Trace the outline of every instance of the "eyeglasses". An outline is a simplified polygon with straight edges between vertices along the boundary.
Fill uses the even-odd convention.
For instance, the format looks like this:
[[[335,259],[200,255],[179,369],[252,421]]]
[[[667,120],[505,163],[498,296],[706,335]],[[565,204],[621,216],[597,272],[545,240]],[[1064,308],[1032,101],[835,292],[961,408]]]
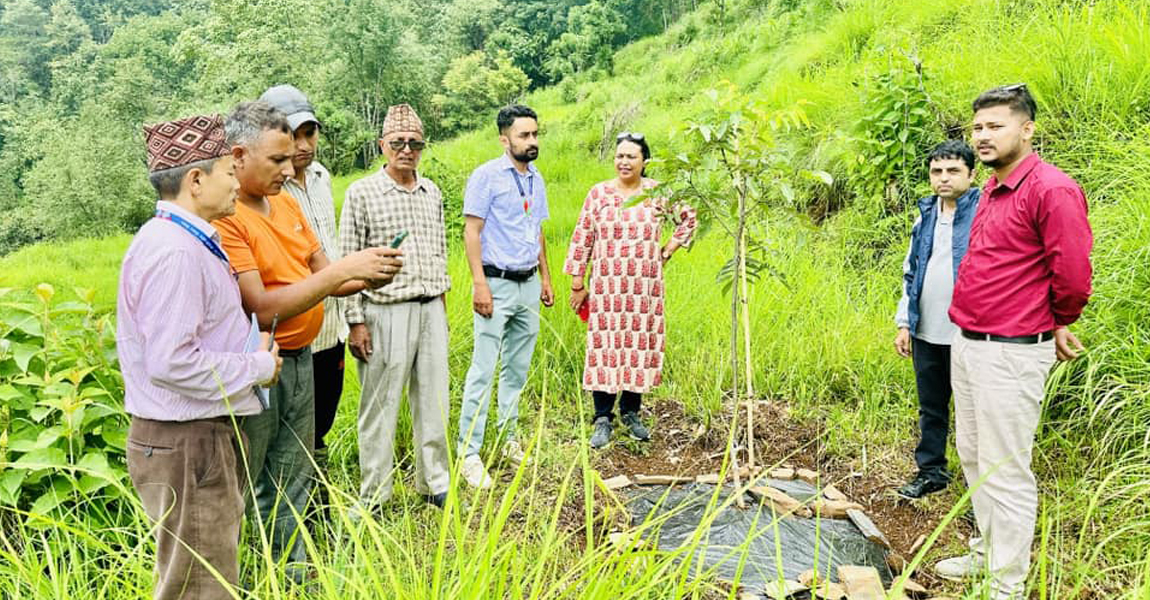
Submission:
[[[406,146],[416,152],[422,151],[426,146],[426,142],[421,140],[392,140],[386,143],[394,151],[401,151]]]
[[[644,139],[644,135],[642,133],[634,132],[620,132],[616,137],[616,141],[619,142],[628,139],[636,141],[641,141]]]

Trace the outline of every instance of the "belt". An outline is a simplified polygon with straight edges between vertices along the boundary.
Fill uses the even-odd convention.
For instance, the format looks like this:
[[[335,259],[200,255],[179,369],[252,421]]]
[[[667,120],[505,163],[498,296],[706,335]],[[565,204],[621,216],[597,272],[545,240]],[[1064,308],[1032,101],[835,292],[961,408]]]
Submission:
[[[1054,335],[1054,331],[1047,331],[1032,335],[1018,336],[1004,336],[975,332],[963,329],[961,333],[965,338],[974,340],[989,341],[1018,344],[1036,344],[1053,339]]]
[[[293,357],[297,357],[301,355],[311,347],[309,346],[304,346],[304,347],[295,349],[291,349],[279,348],[279,356],[292,358]]]
[[[519,282],[527,281],[535,274],[537,267],[533,267],[523,271],[505,270],[489,265],[484,264],[483,269],[485,276],[499,278]]]

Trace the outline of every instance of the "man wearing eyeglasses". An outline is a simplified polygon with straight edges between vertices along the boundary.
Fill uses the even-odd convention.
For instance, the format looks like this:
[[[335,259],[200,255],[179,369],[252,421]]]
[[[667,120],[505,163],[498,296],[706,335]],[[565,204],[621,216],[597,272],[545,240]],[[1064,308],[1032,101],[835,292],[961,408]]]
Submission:
[[[973,144],[980,160],[995,171],[984,187],[971,229],[968,250],[959,269],[949,315],[961,331],[954,337],[951,354],[952,385],[955,401],[956,445],[976,517],[977,532],[966,555],[941,561],[935,566],[939,576],[955,580],[988,574],[991,599],[1024,598],[1038,503],[1036,481],[1031,468],[1031,452],[1040,417],[1046,377],[1055,360],[1072,360],[1083,348],[1067,327],[1078,319],[1091,294],[1091,232],[1084,193],[1075,181],[1033,152],[1036,103],[1024,84],[990,89],[973,101]]]
[[[415,490],[430,504],[443,508],[449,485],[446,428],[448,409],[448,337],[444,295],[449,288],[442,193],[432,181],[418,175],[417,168],[425,145],[422,122],[411,106],[402,104],[388,108],[380,145],[387,162],[379,171],[353,183],[347,190],[341,220],[341,244],[344,254],[375,246],[401,246],[405,256],[404,267],[390,283],[348,298],[346,314],[350,329],[349,346],[357,361],[361,392],[358,426],[361,475],[360,507],[369,511],[392,497],[395,431],[403,389],[408,386],[415,454]]]

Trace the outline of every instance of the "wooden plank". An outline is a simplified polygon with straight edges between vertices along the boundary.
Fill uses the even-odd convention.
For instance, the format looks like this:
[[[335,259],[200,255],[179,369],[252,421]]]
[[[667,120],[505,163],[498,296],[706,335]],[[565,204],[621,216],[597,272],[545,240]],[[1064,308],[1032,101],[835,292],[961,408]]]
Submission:
[[[828,500],[839,501],[845,501],[849,500],[847,496],[832,484],[830,484],[823,488],[821,492],[822,497]]]
[[[877,570],[873,567],[865,567],[842,565],[838,567],[839,579],[846,593],[848,600],[885,600],[886,593]]]
[[[862,511],[864,507],[856,503],[845,501],[835,501],[820,499],[815,502],[813,509],[814,513],[823,518],[828,518],[843,519],[847,518],[847,511],[852,509]]]
[[[651,475],[637,474],[634,479],[636,484],[643,485],[670,485],[691,483],[695,481],[693,477],[665,475]]]
[[[631,486],[633,482],[625,475],[619,475],[603,480],[604,486],[609,490],[616,490]]]
[[[809,517],[811,514],[810,509],[805,506],[799,501],[791,497],[784,492],[768,486],[757,486],[749,489],[749,491],[755,499],[764,502],[770,503],[773,507],[776,513],[782,515],[790,513],[802,517]]]
[[[797,582],[788,580],[778,581],[780,580],[770,580],[765,586],[765,592],[768,597],[777,600],[785,600],[793,595],[808,590],[807,586]]]

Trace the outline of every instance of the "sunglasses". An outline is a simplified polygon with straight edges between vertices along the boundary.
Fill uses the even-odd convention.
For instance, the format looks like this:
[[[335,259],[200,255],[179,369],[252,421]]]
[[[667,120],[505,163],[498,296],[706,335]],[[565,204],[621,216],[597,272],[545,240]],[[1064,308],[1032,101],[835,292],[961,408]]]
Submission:
[[[1027,83],[1018,83],[1001,87],[1001,91],[1008,92],[1023,90],[1027,89]]]
[[[641,141],[644,139],[644,135],[642,133],[634,132],[620,132],[616,137],[616,141],[619,142],[628,139],[636,141]]]
[[[390,148],[395,151],[401,151],[406,146],[415,152],[422,151],[426,146],[426,142],[421,140],[392,140],[387,143]]]

